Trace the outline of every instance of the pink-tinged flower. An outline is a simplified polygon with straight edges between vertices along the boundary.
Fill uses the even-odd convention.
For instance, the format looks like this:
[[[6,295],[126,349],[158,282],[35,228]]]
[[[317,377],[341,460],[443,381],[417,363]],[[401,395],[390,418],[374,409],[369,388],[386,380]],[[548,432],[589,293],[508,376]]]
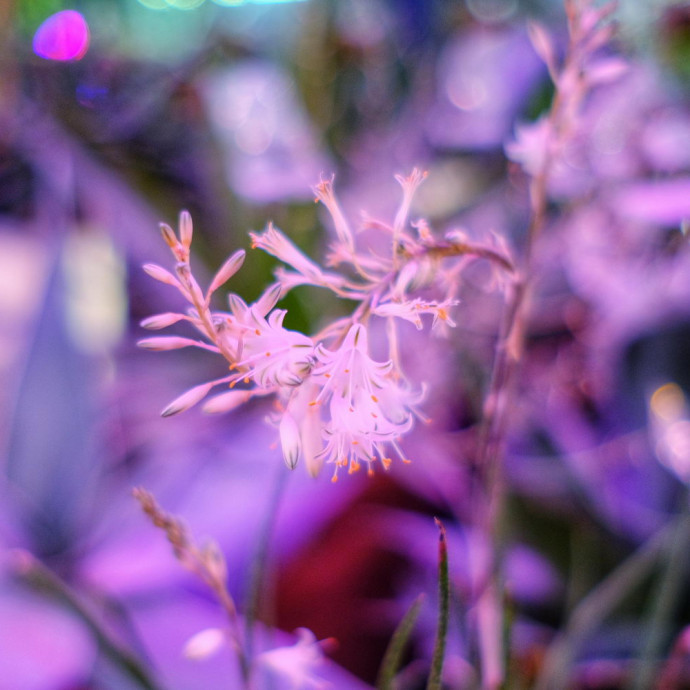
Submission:
[[[258,669],[271,686],[279,687],[284,690],[324,690],[331,685],[317,676],[316,669],[322,663],[324,658],[321,645],[312,632],[305,628],[299,628],[296,632],[298,636],[298,640],[294,645],[276,648],[257,655],[255,662]]]
[[[250,233],[253,248],[260,248],[293,268],[295,272],[279,269],[276,273],[279,282],[285,292],[298,285],[311,285],[329,288],[338,293],[347,283],[344,277],[334,273],[324,271],[301,251],[286,235],[270,223],[263,233]]]
[[[240,331],[237,349],[237,361],[231,368],[240,372],[239,378],[249,379],[262,388],[269,388],[299,385],[309,373],[314,363],[314,345],[309,337],[299,332],[285,329],[282,324],[287,311],[274,309],[266,319],[261,313],[261,309],[254,305],[250,307],[234,294],[230,302],[236,321],[233,325]]]
[[[322,272],[319,266],[306,256],[299,248],[270,222],[263,233],[250,233],[253,248],[259,248],[291,266],[298,272],[318,285],[322,280]]]
[[[444,324],[450,327],[455,327],[456,323],[450,316],[450,309],[460,302],[454,299],[447,299],[440,302],[436,301],[427,301],[420,298],[401,302],[388,302],[378,305],[372,310],[374,314],[384,317],[395,317],[412,322],[419,331],[423,328],[421,316],[425,314],[433,315],[432,329],[436,329],[439,325]]]
[[[547,118],[543,117],[533,123],[517,125],[515,131],[515,139],[507,143],[505,147],[508,158],[521,165],[527,174],[534,176],[539,175],[545,167],[545,162],[551,151],[552,127]]]
[[[335,231],[340,243],[349,250],[350,254],[354,253],[354,237],[350,228],[336,199],[333,188],[333,175],[330,179],[322,180],[313,189],[316,196],[316,201],[321,201],[327,208],[334,222]]]
[[[327,406],[328,417],[323,429],[326,445],[320,456],[327,462],[335,464],[334,481],[340,467],[348,467],[350,472],[356,472],[365,462],[373,473],[372,463],[379,458],[386,470],[392,461],[385,454],[385,448],[391,444],[403,461],[407,461],[398,444],[398,438],[412,427],[414,420],[414,406],[421,398],[421,394],[415,394],[399,385],[391,361],[383,363],[374,361],[368,354],[368,339],[365,327],[356,323],[347,333],[340,348],[333,351],[318,346],[316,353],[319,362],[311,376],[323,386],[314,403]]]
[[[395,178],[403,188],[403,199],[394,219],[393,232],[393,246],[394,258],[396,256],[398,244],[405,229],[412,200],[417,189],[427,176],[427,172],[414,168],[409,176],[405,177],[396,174]]]

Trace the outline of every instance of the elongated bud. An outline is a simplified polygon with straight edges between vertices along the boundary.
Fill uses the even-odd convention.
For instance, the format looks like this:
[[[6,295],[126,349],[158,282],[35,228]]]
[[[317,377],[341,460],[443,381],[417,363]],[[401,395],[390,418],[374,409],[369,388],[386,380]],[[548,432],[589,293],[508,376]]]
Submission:
[[[159,226],[163,238],[168,245],[172,250],[176,249],[179,243],[174,231],[170,226],[165,223],[160,223]]]
[[[165,417],[172,416],[181,412],[185,411],[193,406],[206,396],[213,386],[213,383],[205,383],[188,390],[172,402],[162,411],[161,416]]]
[[[158,330],[164,328],[187,318],[185,315],[177,313],[168,312],[148,317],[140,322],[141,327],[152,330]]]
[[[536,52],[545,64],[553,81],[557,80],[557,72],[556,55],[552,39],[550,35],[543,25],[535,21],[529,21],[527,27],[530,40]]]
[[[159,281],[176,287],[180,286],[179,281],[169,271],[156,264],[148,263],[143,266],[143,270],[151,277]]]
[[[193,225],[191,216],[189,212],[184,210],[180,213],[179,220],[180,243],[187,249],[189,249],[191,245],[193,233]]]
[[[150,338],[142,339],[136,344],[141,348],[152,351],[163,351],[179,349],[192,346],[198,346],[202,343],[193,339],[175,336],[158,336]]]
[[[299,432],[297,425],[293,417],[288,413],[284,413],[279,426],[279,432],[284,459],[286,464],[289,469],[295,469],[299,458],[301,447]]]
[[[246,254],[244,250],[238,250],[225,261],[214,277],[208,289],[207,294],[209,296],[217,289],[233,276],[241,267],[244,261]]]
[[[251,390],[235,390],[219,394],[209,399],[202,408],[205,413],[216,414],[230,411],[240,406],[246,402],[252,397],[254,392]]]

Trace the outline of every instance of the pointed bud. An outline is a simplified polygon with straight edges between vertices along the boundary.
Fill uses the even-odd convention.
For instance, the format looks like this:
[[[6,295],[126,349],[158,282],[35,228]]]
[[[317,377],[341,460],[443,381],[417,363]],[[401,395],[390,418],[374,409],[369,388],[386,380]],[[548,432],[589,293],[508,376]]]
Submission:
[[[193,227],[191,215],[188,211],[184,210],[180,213],[179,220],[180,242],[185,248],[189,249],[191,245],[193,232]]]
[[[241,268],[246,254],[244,250],[238,250],[225,261],[214,277],[208,289],[207,294],[209,296],[221,286]]]
[[[199,385],[188,390],[172,402],[162,411],[161,416],[166,417],[175,415],[187,410],[196,404],[205,397],[213,386],[214,382]]]
[[[527,27],[530,40],[535,51],[545,64],[552,79],[556,82],[557,74],[556,55],[551,36],[545,28],[539,22],[533,21],[529,21]]]
[[[615,81],[624,75],[629,69],[629,64],[621,58],[614,57],[599,60],[588,66],[585,75],[587,81],[591,86],[606,84]]]
[[[173,230],[170,226],[165,223],[160,223],[159,226],[163,238],[170,248],[174,250],[178,246],[179,242]]]
[[[156,264],[148,263],[143,266],[144,271],[153,278],[159,281],[176,287],[180,287],[179,281],[169,272],[167,270]]]
[[[204,345],[204,344],[193,339],[175,336],[159,336],[143,339],[137,342],[138,347],[152,351],[165,351],[185,348],[186,347]]]
[[[292,416],[288,412],[284,413],[279,426],[279,432],[284,459],[286,464],[289,469],[295,469],[299,458],[301,446],[298,426]]]
[[[169,326],[182,320],[188,319],[188,317],[182,314],[176,313],[168,312],[148,317],[140,322],[141,327],[152,330],[158,330]]]
[[[233,390],[214,396],[207,401],[202,408],[205,413],[214,414],[227,412],[232,410],[247,402],[253,395],[254,391],[248,390]]]

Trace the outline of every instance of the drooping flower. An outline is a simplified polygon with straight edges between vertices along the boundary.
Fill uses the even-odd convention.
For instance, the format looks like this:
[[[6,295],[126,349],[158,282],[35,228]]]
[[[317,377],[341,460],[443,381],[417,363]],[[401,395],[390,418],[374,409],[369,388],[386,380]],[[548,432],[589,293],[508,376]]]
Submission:
[[[334,481],[340,467],[348,467],[350,472],[356,472],[364,462],[372,473],[372,463],[379,459],[387,469],[391,461],[386,454],[387,446],[392,446],[403,461],[407,461],[398,443],[399,437],[410,429],[414,422],[414,406],[421,400],[421,394],[411,392],[397,381],[392,361],[378,363],[368,355],[368,338],[366,328],[361,324],[355,324],[348,331],[340,347],[335,350],[328,350],[321,345],[316,351],[318,362],[311,376],[323,386],[313,404],[325,406],[328,413],[323,429],[326,444],[320,456],[326,462],[335,464]]]

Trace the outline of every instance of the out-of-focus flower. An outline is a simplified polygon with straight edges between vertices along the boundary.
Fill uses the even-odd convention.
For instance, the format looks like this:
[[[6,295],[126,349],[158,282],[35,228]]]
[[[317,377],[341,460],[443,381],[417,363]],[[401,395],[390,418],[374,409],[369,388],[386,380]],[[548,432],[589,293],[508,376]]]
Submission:
[[[306,628],[301,628],[296,631],[298,639],[294,645],[279,647],[259,654],[255,660],[260,674],[268,678],[268,682],[286,690],[321,690],[331,687],[329,683],[318,677],[316,668],[323,663],[323,653],[321,645],[312,632]]]
[[[255,59],[244,61],[218,72],[207,79],[204,90],[212,124],[218,137],[225,160],[226,173],[232,189],[250,200],[264,203],[273,201],[308,198],[309,183],[324,169],[329,167],[326,155],[319,150],[316,133],[296,97],[296,87],[288,75],[273,63]]]

